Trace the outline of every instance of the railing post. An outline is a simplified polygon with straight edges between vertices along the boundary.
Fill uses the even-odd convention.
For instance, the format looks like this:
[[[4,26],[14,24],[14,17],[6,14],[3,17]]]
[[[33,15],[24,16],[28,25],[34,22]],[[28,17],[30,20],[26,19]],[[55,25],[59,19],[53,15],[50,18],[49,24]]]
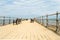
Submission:
[[[41,16],[40,18],[40,24],[41,22]]]
[[[44,24],[43,15],[42,17],[42,26]]]
[[[41,21],[41,25],[42,23],[42,17],[40,19]]]
[[[46,15],[46,27],[48,27],[48,15]]]
[[[3,17],[3,25],[5,25],[5,17]]]
[[[11,20],[9,16],[9,25],[11,22]]]
[[[58,30],[59,25],[58,18],[58,11],[56,14],[56,33]]]

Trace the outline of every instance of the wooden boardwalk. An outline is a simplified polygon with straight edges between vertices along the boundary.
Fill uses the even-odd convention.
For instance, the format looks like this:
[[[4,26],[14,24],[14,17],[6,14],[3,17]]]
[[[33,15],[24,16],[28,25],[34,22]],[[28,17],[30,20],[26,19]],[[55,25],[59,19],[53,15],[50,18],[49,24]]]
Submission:
[[[12,24],[0,27],[0,40],[5,39],[13,39],[26,40],[60,40],[60,36],[59,36],[53,32],[49,30],[41,25],[35,22],[34,23],[30,23],[30,21],[23,21],[21,24],[17,25],[12,25]]]

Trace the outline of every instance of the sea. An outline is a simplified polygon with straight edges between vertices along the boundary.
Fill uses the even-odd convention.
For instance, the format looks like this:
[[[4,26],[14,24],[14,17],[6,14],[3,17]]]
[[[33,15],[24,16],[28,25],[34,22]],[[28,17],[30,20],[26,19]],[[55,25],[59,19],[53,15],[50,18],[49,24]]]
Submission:
[[[56,25],[56,19],[48,19],[48,25]],[[43,21],[39,19],[36,20],[40,23],[44,22],[43,23],[46,27],[46,19],[43,19]],[[58,20],[59,26],[60,24],[60,17]]]
[[[9,24],[9,19],[5,19],[5,24],[5,25]],[[3,25],[3,21],[4,19],[0,19],[0,26]],[[13,23],[13,19],[10,19],[10,23]]]

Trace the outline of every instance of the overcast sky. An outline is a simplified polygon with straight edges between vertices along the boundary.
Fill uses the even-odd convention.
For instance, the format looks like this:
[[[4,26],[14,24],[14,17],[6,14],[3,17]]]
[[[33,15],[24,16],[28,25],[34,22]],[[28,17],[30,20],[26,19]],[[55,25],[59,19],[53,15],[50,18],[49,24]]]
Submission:
[[[59,13],[60,9],[60,0],[0,0],[0,16],[7,16],[20,17],[32,17],[44,15],[48,14],[52,14],[56,12],[57,10]]]

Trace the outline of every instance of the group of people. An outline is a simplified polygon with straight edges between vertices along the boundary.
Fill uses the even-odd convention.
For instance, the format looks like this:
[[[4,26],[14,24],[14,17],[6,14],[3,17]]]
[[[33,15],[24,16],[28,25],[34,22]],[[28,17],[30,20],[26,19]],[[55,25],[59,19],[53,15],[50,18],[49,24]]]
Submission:
[[[34,23],[34,19],[30,19],[32,20],[29,22]]]
[[[13,20],[13,25],[16,24],[16,25],[20,24],[22,19],[18,19],[18,18],[15,20]]]
[[[16,20],[13,20],[13,25],[16,24],[17,25],[21,23],[22,19],[17,18]],[[34,23],[34,19],[30,19],[30,23]],[[26,21],[28,20],[27,18]]]

